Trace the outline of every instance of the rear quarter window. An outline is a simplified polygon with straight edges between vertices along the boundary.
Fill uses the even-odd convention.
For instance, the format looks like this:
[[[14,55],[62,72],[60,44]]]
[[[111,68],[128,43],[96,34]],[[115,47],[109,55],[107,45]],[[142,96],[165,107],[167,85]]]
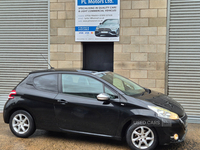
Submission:
[[[39,76],[34,78],[34,86],[38,89],[44,90],[57,92],[58,90],[57,75],[58,74],[48,74],[50,75],[45,75]]]

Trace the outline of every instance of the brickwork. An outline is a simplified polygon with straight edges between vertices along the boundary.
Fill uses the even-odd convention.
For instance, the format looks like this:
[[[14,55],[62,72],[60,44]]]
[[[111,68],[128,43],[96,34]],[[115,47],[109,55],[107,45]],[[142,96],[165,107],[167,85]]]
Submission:
[[[127,77],[143,86],[157,91],[164,92],[165,80],[165,69],[166,35],[166,18],[167,4],[167,0],[136,0],[128,1],[130,0],[125,0],[121,2],[121,30],[120,41],[119,43],[115,43],[115,47],[121,47],[120,51],[114,50],[118,54],[114,58],[114,70],[122,75],[126,73],[126,77]],[[123,59],[119,58],[120,54],[123,55]]]
[[[164,92],[165,78],[165,63],[166,41],[166,22],[167,0],[121,0],[120,23],[120,42],[114,42],[114,70],[115,72],[127,77],[143,86],[147,87],[153,90]],[[51,58],[51,64],[56,68],[82,68],[82,46],[80,42],[75,42],[74,28],[75,26],[75,0],[51,0],[50,7],[51,44],[50,48]]]
[[[70,68],[68,69],[74,68],[78,69],[82,68],[82,47],[81,43],[76,43],[75,40],[75,30],[74,32],[75,24],[75,1],[73,0],[50,0],[50,21],[51,33],[50,44],[51,42],[50,49],[50,56],[51,65],[55,67],[56,68]]]

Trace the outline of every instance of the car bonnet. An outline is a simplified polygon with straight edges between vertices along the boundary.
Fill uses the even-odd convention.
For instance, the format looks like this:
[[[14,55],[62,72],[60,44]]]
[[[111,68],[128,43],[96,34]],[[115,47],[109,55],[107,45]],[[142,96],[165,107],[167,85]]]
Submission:
[[[157,106],[164,108],[178,114],[180,118],[181,117],[185,115],[185,112],[183,108],[179,103],[168,96],[164,94],[152,91],[151,93],[146,92],[143,94],[135,96],[131,96],[137,99],[146,101],[152,103]]]

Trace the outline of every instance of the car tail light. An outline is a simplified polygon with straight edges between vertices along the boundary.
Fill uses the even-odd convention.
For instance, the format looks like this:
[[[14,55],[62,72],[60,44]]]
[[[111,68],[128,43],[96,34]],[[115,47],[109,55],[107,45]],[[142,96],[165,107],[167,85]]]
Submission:
[[[8,98],[9,100],[14,98],[13,95],[16,95],[16,91],[14,90],[12,90],[9,94]]]

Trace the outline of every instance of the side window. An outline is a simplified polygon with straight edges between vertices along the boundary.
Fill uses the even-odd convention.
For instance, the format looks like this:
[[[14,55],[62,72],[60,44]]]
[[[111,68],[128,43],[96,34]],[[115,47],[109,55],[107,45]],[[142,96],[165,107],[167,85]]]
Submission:
[[[34,83],[36,88],[39,89],[51,91],[57,92],[58,91],[57,86],[57,75],[55,74],[51,74],[49,75],[45,75],[37,77],[34,79]]]
[[[96,98],[97,95],[101,93],[103,93],[103,84],[99,81],[90,77],[85,76],[81,75],[63,74],[62,75],[62,92],[67,94],[71,94],[79,96],[89,97],[92,98]]]
[[[111,91],[109,88],[105,87],[105,93],[106,93],[111,97],[109,98],[114,99],[118,98],[117,94]]]

